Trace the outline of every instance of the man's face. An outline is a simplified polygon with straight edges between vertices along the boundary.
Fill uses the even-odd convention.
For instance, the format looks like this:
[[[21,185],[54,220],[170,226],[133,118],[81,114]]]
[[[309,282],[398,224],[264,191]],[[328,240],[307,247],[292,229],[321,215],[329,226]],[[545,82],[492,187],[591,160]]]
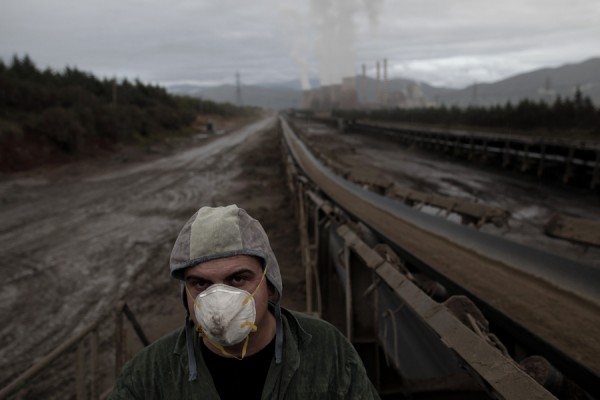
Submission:
[[[198,327],[198,323],[194,314],[194,298],[214,284],[223,284],[244,290],[250,293],[254,293],[254,299],[256,307],[256,324],[258,328],[258,337],[262,334],[261,330],[271,326],[272,315],[268,311],[269,296],[275,294],[267,283],[266,276],[262,284],[263,270],[261,260],[253,256],[241,255],[212,260],[199,264],[184,271],[184,282],[186,287],[188,308],[192,318]]]

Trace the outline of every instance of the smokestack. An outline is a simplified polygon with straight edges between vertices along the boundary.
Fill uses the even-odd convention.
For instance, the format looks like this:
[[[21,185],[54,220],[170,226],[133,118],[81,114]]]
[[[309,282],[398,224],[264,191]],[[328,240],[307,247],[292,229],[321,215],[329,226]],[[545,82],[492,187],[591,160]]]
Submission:
[[[376,102],[380,103],[381,101],[381,80],[380,67],[380,63],[378,60],[376,63]]]
[[[383,81],[384,79],[383,88],[383,103],[387,105],[388,91],[388,84],[387,65],[387,59],[383,59],[383,77],[384,75]]]

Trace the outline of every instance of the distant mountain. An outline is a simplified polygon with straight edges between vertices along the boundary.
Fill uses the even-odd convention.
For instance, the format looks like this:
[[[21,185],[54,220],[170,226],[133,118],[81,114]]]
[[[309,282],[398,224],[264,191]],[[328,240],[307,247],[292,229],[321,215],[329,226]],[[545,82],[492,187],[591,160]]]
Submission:
[[[546,68],[514,76],[494,83],[476,84],[460,90],[449,91],[447,90],[439,91],[434,90],[429,93],[430,98],[438,103],[453,104],[464,106],[472,104],[483,105],[503,104],[509,101],[515,103],[523,99],[554,101],[557,96],[566,97],[572,97],[578,87],[583,95],[590,97],[595,104],[600,105],[600,58],[594,58],[577,64],[569,64],[555,68]]]
[[[276,86],[270,87],[265,87],[250,85],[241,85],[241,96],[242,104],[277,110],[288,108],[295,108],[300,107],[302,94],[300,89],[294,89]],[[236,85],[224,85],[213,87],[203,87],[191,85],[175,85],[167,88],[170,93],[179,94],[202,98],[218,102],[238,103]]]
[[[578,87],[584,96],[589,96],[596,105],[600,105],[600,58],[593,58],[580,63],[570,64],[555,68],[546,68],[514,76],[497,82],[476,84],[462,89],[441,88],[408,79],[398,78],[389,80],[387,87],[389,105],[410,107],[428,105],[460,105],[458,106],[504,104],[509,101],[515,103],[524,99],[553,101],[558,97],[572,97]],[[302,93],[299,79],[283,82],[241,86],[242,104],[274,109],[281,109],[301,106]],[[236,87],[232,84],[214,87],[205,87],[189,85],[178,85],[166,88],[172,93],[189,95],[219,102],[237,103]],[[361,102],[377,103],[377,82],[374,78],[358,76],[356,82],[358,96]],[[318,80],[311,80],[312,87],[318,87]]]

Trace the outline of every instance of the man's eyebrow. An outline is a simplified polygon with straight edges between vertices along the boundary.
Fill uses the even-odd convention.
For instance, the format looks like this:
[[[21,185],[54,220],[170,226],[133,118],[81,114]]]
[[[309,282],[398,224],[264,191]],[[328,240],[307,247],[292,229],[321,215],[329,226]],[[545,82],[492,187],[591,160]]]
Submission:
[[[183,279],[185,280],[194,279],[207,280],[207,278],[197,275],[194,274],[194,273],[190,273]]]
[[[240,274],[245,273],[257,274],[254,270],[244,266],[240,266],[240,269],[235,270],[228,274],[224,279],[228,279]],[[212,279],[194,272],[189,272],[185,278],[183,280],[194,279],[208,280]]]
[[[234,271],[227,276],[227,278],[231,278],[237,275],[243,274],[244,273],[248,273],[255,274],[255,271],[251,269],[246,267],[242,267],[241,269]]]

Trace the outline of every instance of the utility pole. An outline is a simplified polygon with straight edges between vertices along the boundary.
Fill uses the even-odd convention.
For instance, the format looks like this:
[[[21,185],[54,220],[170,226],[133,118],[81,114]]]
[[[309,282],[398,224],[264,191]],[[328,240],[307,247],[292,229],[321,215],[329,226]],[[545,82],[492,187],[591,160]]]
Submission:
[[[236,95],[238,107],[243,105],[242,100],[241,85],[240,80],[240,76],[239,72],[236,72]]]

